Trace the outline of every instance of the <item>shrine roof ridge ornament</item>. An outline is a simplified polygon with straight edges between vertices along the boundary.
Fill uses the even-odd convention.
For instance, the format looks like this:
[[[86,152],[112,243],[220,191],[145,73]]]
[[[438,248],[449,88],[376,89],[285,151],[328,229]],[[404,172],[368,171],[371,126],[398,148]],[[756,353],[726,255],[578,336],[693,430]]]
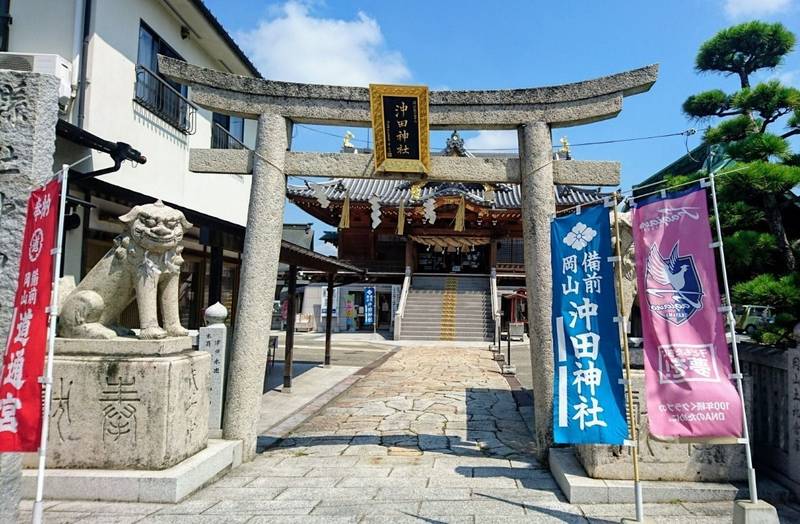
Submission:
[[[655,64],[594,79],[561,85],[516,89],[490,90],[430,91],[430,127],[436,129],[512,129],[526,122],[539,121],[558,127],[584,124],[613,117],[622,109],[622,97],[647,92],[657,80],[659,66]],[[159,72],[178,82],[192,86],[192,100],[199,105],[218,112],[250,117],[266,112],[274,112],[298,122],[328,124],[369,125],[369,88],[287,82],[244,77],[197,66],[159,55]]]

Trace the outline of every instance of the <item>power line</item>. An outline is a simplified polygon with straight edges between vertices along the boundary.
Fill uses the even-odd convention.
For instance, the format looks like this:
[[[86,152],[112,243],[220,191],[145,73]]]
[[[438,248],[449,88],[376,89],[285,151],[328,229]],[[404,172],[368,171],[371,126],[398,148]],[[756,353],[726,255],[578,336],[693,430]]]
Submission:
[[[569,147],[577,147],[612,144],[665,138],[677,136],[683,136],[687,137],[695,134],[696,130],[692,128],[683,131],[664,134],[639,137],[633,137],[627,138],[569,144]],[[304,124],[295,124],[296,127],[301,127],[310,131],[344,140],[343,135],[321,130]],[[475,148],[469,150],[476,152],[493,152],[518,151],[518,148]],[[355,138],[351,138],[352,141],[363,143],[369,145],[371,141]],[[561,148],[562,144],[553,144],[553,148]],[[436,149],[444,149],[444,146]]]

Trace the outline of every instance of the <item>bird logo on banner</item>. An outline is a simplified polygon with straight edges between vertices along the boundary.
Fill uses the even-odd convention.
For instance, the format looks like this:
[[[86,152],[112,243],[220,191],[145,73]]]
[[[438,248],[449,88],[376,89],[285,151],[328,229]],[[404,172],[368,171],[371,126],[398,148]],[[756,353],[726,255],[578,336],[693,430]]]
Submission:
[[[654,313],[677,325],[686,321],[698,310],[702,309],[702,301],[703,291],[697,273],[693,255],[679,256],[679,243],[675,242],[667,258],[662,257],[656,245],[652,246],[647,258],[646,289],[650,310]]]

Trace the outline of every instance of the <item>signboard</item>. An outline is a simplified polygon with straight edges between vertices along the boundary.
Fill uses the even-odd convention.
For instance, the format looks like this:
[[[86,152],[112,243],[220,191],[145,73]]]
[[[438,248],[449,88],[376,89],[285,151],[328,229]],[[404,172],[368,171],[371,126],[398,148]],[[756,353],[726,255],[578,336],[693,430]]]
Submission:
[[[741,402],[731,379],[731,361],[720,309],[721,303],[709,222],[705,188],[692,188],[667,198],[657,195],[636,202],[633,211],[633,226],[639,300],[643,326],[647,399],[650,434],[662,437],[739,437],[742,432]]]
[[[628,437],[621,362],[620,331],[615,319],[618,313],[613,276],[609,208],[600,205],[585,209],[581,213],[555,218],[551,224],[551,252],[553,272],[553,315],[552,322],[555,366],[553,415],[554,427],[554,439],[557,443],[622,445]]]
[[[375,287],[364,287],[364,325],[373,325],[375,321],[374,315],[375,311]]]
[[[223,377],[225,376],[226,346],[226,328],[224,324],[216,324],[209,326],[200,327],[198,334],[198,349],[211,353],[211,376],[209,397],[210,401],[210,407],[208,424],[210,430],[218,430],[222,428]]]
[[[60,183],[58,179],[54,179],[43,187],[34,191],[28,202],[27,215],[21,250],[18,282],[9,334],[0,377],[0,452],[30,452],[39,449],[42,426],[42,386],[38,381],[43,375],[47,342],[48,310],[50,305],[53,276],[53,261],[52,250],[55,245],[59,208]]]
[[[332,317],[338,317],[339,291],[340,287],[333,287],[333,298]],[[322,287],[321,317],[327,316],[327,299],[328,291],[327,287]]]
[[[376,171],[416,173],[428,173],[430,168],[430,153],[428,116],[429,104],[428,88],[424,86],[407,86],[370,84],[370,105],[373,131],[375,139],[375,161]]]
[[[391,320],[393,324],[394,320],[394,317],[397,311],[399,304],[401,291],[402,289],[401,285],[394,284],[391,288]]]

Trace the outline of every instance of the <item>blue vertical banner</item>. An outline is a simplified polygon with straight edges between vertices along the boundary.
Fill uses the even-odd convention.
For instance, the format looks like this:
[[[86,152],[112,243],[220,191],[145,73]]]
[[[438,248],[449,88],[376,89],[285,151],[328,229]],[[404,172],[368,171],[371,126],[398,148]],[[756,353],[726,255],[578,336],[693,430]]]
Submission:
[[[364,325],[374,325],[375,297],[375,287],[364,287]]]
[[[552,330],[555,368],[553,418],[555,443],[622,445],[628,437],[621,359],[620,332],[616,320],[618,314],[613,271],[609,208],[599,205],[585,209],[580,213],[555,218],[551,224],[551,249],[553,280]]]

